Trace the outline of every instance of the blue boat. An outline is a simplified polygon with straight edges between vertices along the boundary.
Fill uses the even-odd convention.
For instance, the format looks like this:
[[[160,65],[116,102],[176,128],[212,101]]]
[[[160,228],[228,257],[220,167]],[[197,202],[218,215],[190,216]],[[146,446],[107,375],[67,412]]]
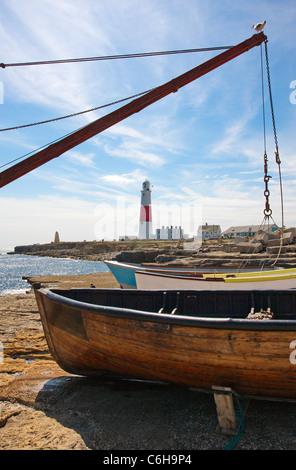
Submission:
[[[124,264],[114,261],[104,261],[120,285],[121,288],[126,288],[130,289],[133,288],[137,289],[135,275],[135,271],[141,269],[141,267],[133,264]]]
[[[202,273],[196,269],[192,268],[175,268],[153,267],[143,266],[135,264],[129,263],[121,263],[117,261],[107,261],[106,259],[105,263],[108,267],[122,288],[126,288],[129,289],[133,288],[137,288],[135,273],[136,271],[140,271],[161,273],[170,274],[187,275],[202,276]]]

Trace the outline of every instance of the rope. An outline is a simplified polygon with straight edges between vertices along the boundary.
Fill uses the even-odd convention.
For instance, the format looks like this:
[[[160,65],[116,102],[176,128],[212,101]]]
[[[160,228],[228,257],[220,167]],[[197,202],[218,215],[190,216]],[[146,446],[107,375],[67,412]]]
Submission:
[[[52,144],[68,136],[69,136],[75,132],[77,131],[75,130],[63,136],[58,138],[55,140],[48,143],[21,156],[15,159],[0,166],[0,169],[11,164],[24,158],[42,149],[47,147]],[[81,127],[81,128],[82,129],[84,126]]]
[[[89,112],[119,103],[140,96],[149,92],[155,88],[145,91],[129,97],[104,105],[87,110],[80,112],[75,113],[65,116],[48,120],[24,125],[20,126],[11,127],[11,128],[0,129],[0,132],[28,127],[52,122],[72,117]],[[28,156],[33,153],[38,151],[70,135],[76,131],[73,131],[57,139],[38,148],[11,161],[4,164],[0,166],[0,169],[22,159]]]
[[[238,443],[242,436],[244,431],[244,416],[247,409],[249,405],[250,400],[247,400],[247,401],[244,412],[241,405],[239,397],[234,395],[237,401],[238,407],[237,411],[235,409],[236,420],[238,424],[238,431],[237,435],[233,437],[229,443],[222,449],[225,450],[233,450],[236,444]]]
[[[106,56],[101,56],[84,58],[68,59],[53,60],[43,61],[27,62],[7,63],[8,64],[2,63],[0,65],[2,68],[23,66],[46,65],[58,64],[73,63],[95,61],[113,60],[118,59],[138,58],[167,55],[189,53],[204,52],[222,50],[229,49],[233,46],[220,46],[218,47],[214,47],[191,49],[151,52],[127,54]]]
[[[262,230],[263,230],[266,223],[267,223],[267,232],[268,234],[272,232],[270,232],[269,223],[270,219],[272,219],[272,223],[273,221],[274,225],[277,225],[272,216],[267,216],[265,215],[262,222],[260,227],[259,230],[262,228]],[[272,255],[268,256],[267,254],[267,250],[266,248],[265,254],[265,258],[263,262],[262,268],[268,262],[272,260]],[[270,267],[273,267],[275,264],[277,260],[274,263],[270,264]]]
[[[126,98],[115,101],[114,102],[103,105],[86,110],[80,112],[74,113],[64,116],[43,121],[17,126],[5,128],[0,129],[0,132],[8,131],[13,130],[29,127],[44,124],[54,122],[60,120],[69,118],[73,117],[87,113],[110,106],[138,97],[149,92],[153,90],[154,88],[151,89],[131,96],[130,96]]]

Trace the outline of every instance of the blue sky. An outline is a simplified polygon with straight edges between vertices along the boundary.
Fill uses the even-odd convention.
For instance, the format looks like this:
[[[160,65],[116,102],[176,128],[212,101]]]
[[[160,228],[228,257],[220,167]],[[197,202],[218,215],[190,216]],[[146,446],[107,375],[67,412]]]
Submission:
[[[262,100],[259,46],[196,81],[1,189],[0,198],[1,223],[0,248],[10,248],[22,244],[52,242],[55,231],[59,231],[61,240],[79,240],[112,239],[124,234],[137,235],[141,184],[147,177],[152,184],[153,228],[169,224],[182,225],[190,235],[195,234],[199,223],[219,224],[224,231],[232,225],[262,224],[264,204]],[[234,45],[252,36],[254,23],[266,20],[273,100],[280,152],[284,199],[285,226],[295,226],[295,193],[296,161],[295,138],[296,106],[295,100],[296,60],[295,30],[296,8],[294,0],[275,1],[195,0],[41,0],[2,0],[0,7],[1,21],[0,30],[1,52],[0,62],[8,63]],[[110,103],[165,83],[217,54],[210,52],[121,60],[24,67],[8,67],[0,70],[2,101],[0,105],[0,128],[22,125],[66,115]],[[53,141],[120,107],[116,105],[77,117],[37,126],[0,133],[0,166]],[[281,224],[278,169],[275,163],[273,134],[265,73],[265,99],[268,161],[269,165],[272,215],[275,222]]]

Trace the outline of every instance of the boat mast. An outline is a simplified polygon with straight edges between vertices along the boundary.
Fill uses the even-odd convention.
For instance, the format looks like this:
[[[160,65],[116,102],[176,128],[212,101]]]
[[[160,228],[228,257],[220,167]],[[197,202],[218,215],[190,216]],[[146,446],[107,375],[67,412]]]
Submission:
[[[200,77],[206,74],[254,47],[258,46],[268,39],[262,32],[244,41],[187,72],[147,93],[115,111],[91,123],[45,148],[22,161],[16,164],[0,173],[0,188],[8,184],[71,149],[110,127],[147,107],[170,94],[178,91],[178,89],[190,83]]]

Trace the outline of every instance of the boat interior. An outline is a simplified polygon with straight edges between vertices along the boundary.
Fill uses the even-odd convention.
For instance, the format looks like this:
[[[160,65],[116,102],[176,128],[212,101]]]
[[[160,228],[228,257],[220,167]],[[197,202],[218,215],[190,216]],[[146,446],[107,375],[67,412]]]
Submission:
[[[282,290],[247,291],[177,291],[143,290],[101,289],[92,288],[88,289],[72,289],[68,290],[52,289],[52,292],[70,300],[73,306],[77,301],[88,305],[115,307],[124,309],[158,313],[172,314],[198,317],[227,318],[247,318],[251,313],[264,312],[271,314],[273,319],[286,320],[296,320],[296,289]]]

